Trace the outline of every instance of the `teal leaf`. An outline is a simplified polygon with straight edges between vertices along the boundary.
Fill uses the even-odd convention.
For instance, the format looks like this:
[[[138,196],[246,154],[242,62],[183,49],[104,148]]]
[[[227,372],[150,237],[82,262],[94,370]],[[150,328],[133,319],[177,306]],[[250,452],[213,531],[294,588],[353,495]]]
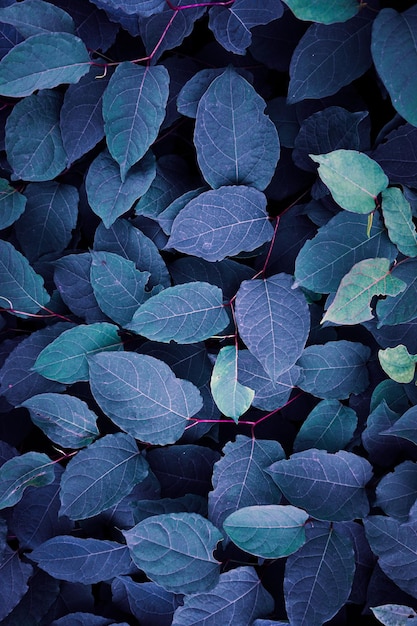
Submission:
[[[394,347],[378,350],[378,359],[381,366],[385,373],[393,380],[399,383],[411,383],[415,374],[415,368],[417,361],[417,356],[409,353],[405,345],[400,344]]]
[[[108,148],[111,155],[119,165],[121,180],[124,181],[130,168],[143,157],[156,138],[164,118],[169,89],[169,76],[167,70],[162,66],[138,66],[128,62],[123,62],[118,66],[110,80],[103,96],[103,115],[105,123],[105,131]]]
[[[34,35],[45,33],[58,32],[75,34],[75,27],[74,22],[70,15],[57,6],[47,3],[42,0],[26,0],[22,3],[15,3],[0,9],[0,22],[12,25],[24,38],[28,38]]]
[[[44,283],[43,278],[34,271],[25,257],[13,247],[11,243],[4,241],[0,241],[0,304],[1,308],[15,312],[20,316],[25,318],[31,313],[36,313],[49,302],[50,297],[44,287]]]
[[[378,73],[391,98],[393,106],[403,118],[415,126],[417,122],[416,104],[417,100],[417,88],[412,78],[412,69],[417,61],[417,46],[414,34],[417,23],[417,15],[415,6],[401,13],[399,13],[392,8],[384,8],[377,15],[373,26],[371,50],[374,63]]]
[[[110,228],[118,217],[129,211],[133,205],[149,188],[156,174],[155,160],[151,152],[147,152],[143,158],[130,169],[122,180],[119,167],[108,151],[104,150],[92,162],[89,168],[86,179],[86,190],[89,203],[92,209],[103,221],[105,227]]]
[[[228,515],[242,508],[258,505],[274,505],[279,503],[281,499],[281,493],[271,477],[266,470],[275,461],[285,458],[285,454],[280,444],[275,441],[250,438],[239,434],[235,441],[227,443],[223,450],[224,456],[214,466],[212,482],[214,490],[209,492],[208,500],[209,506],[209,518],[219,529]]]
[[[391,275],[389,258],[374,258],[361,261],[354,265],[341,281],[334,299],[323,317],[322,322],[329,321],[339,324],[352,325],[361,323],[374,318],[370,305],[371,299],[375,296],[395,296],[406,289],[406,283]]]
[[[103,412],[118,426],[141,441],[162,445],[175,442],[181,437],[187,424],[187,420],[198,412],[202,406],[202,400],[198,389],[190,382],[176,378],[169,366],[161,361],[149,356],[133,353],[103,353],[90,358],[90,384],[93,395]]]
[[[221,532],[207,520],[198,514],[190,513],[173,513],[150,517],[144,520],[129,530],[123,532],[134,563],[145,572],[148,577],[168,591],[190,594],[208,590],[215,586],[218,582],[220,573],[219,564],[213,557],[213,552],[217,544],[222,538]]]
[[[139,452],[134,438],[130,435],[123,433],[117,433],[105,436],[78,453],[68,464],[61,479],[61,507],[60,514],[75,520],[85,519],[98,514],[117,504],[126,496],[130,494],[135,485],[143,481],[148,474],[148,464],[144,458]]]
[[[371,516],[364,520],[366,535],[372,550],[377,557],[379,565],[385,574],[401,589],[415,598],[417,597],[417,544],[416,540],[417,528],[417,522],[402,523],[394,518],[379,516]]]
[[[372,465],[363,458],[349,452],[342,451],[332,454],[324,450],[310,449],[302,452],[295,453],[287,460],[280,460],[272,464],[268,471],[288,501],[295,506],[303,509],[313,517],[320,520],[333,521],[347,521],[365,517],[369,511],[369,504],[366,493],[365,488],[372,476]]]
[[[90,59],[86,48],[81,39],[69,33],[61,32],[35,34],[14,47],[0,62],[0,95],[15,97],[28,96],[37,90],[50,89],[64,83],[75,83],[85,74],[89,71]]]
[[[417,623],[417,613],[411,608],[407,606],[394,604],[388,604],[375,607],[370,607],[374,615],[378,620],[381,623],[385,626],[415,626]]]
[[[382,477],[376,489],[376,498],[375,505],[380,508],[387,515],[396,519],[401,522],[407,522],[410,510],[417,498],[417,463],[410,461],[404,461],[395,467],[393,472],[391,472]]]
[[[173,221],[170,238],[166,246],[210,261],[219,261],[244,251],[251,251],[259,247],[264,243],[271,240],[273,235],[273,228],[268,219],[266,208],[266,197],[261,191],[243,186],[227,186],[202,193],[187,204],[179,213]]]
[[[384,435],[399,437],[417,445],[417,427],[416,423],[417,407],[414,406],[410,408],[388,428],[381,433]]]
[[[306,288],[317,293],[330,293],[336,291],[343,276],[359,261],[375,257],[386,257],[392,262],[396,258],[398,251],[388,238],[382,221],[376,213],[373,217],[373,221],[368,237],[367,228],[367,216],[341,211],[320,228],[316,236],[306,242],[298,254],[295,265],[295,284]]]
[[[385,325],[394,325],[406,323],[414,320],[417,316],[417,311],[415,305],[417,294],[417,259],[408,259],[396,265],[392,269],[392,275],[406,283],[406,289],[396,296],[378,300],[376,307],[376,311],[378,319],[378,323],[377,327],[379,328]]]
[[[295,439],[293,449],[295,453],[313,448],[322,449],[332,453],[344,448],[351,440],[356,429],[358,421],[357,415],[353,409],[344,405],[337,400],[331,399],[319,402],[309,414],[303,423]]]
[[[306,392],[323,399],[346,399],[351,394],[359,394],[367,388],[369,380],[366,364],[370,356],[370,348],[360,343],[342,340],[328,342],[322,345],[313,345],[306,348],[297,363],[301,370],[301,377],[296,384]]]
[[[400,189],[392,187],[382,191],[382,212],[390,240],[397,245],[400,252],[409,257],[417,257],[417,234],[416,229],[412,220],[412,214],[411,207]]]
[[[172,626],[191,626],[198,623],[207,625],[210,621],[215,626],[220,626],[234,623],[240,626],[251,626],[257,617],[267,615],[273,611],[274,603],[272,596],[265,590],[254,568],[250,567],[238,567],[220,575],[218,583],[213,589],[186,596],[183,605],[178,607],[175,611]]]
[[[272,559],[285,557],[297,551],[306,541],[305,530],[304,526],[309,517],[306,512],[290,505],[259,505],[239,509],[228,516],[224,522],[223,527],[230,539],[240,548],[246,552],[263,558]]]
[[[356,15],[360,9],[360,6],[356,0],[322,0],[312,0],[307,4],[302,0],[284,0],[285,4],[289,7],[296,17],[301,20],[310,21],[318,23],[329,24],[339,22],[345,22]]]
[[[284,593],[286,609],[291,625],[298,626],[321,626],[335,615],[348,600],[352,585],[355,569],[354,552],[350,538],[326,526],[319,526],[310,530],[307,541],[299,551],[289,557],[285,566],[284,587]]]
[[[59,124],[60,120],[60,109],[62,102],[62,97],[60,93],[49,90],[43,90],[39,92],[21,100],[16,104],[7,119],[5,144],[8,160],[13,170],[13,178],[28,181],[46,181],[51,180],[57,176],[65,169],[67,157],[64,148]]]
[[[194,282],[167,288],[149,299],[138,308],[131,321],[125,328],[150,339],[162,342],[168,342],[172,340],[184,344],[202,341],[220,333],[229,324],[229,318],[223,302],[223,296],[221,291],[218,287],[202,282]]]
[[[204,178],[212,188],[218,188],[224,185],[237,184],[252,186],[262,191],[271,181],[280,154],[279,141],[275,126],[264,112],[266,103],[246,80],[230,67],[212,82],[200,100],[197,111],[194,138],[197,154],[197,160]]]
[[[375,210],[377,197],[388,185],[389,181],[380,165],[365,154],[354,150],[345,150],[341,149],[322,155],[309,155],[312,160],[319,164],[318,174],[329,189],[334,199],[342,208],[355,213],[366,214]]]
[[[52,483],[55,477],[54,468],[54,464],[46,454],[35,452],[29,452],[12,458],[4,463],[0,469],[0,509],[11,507],[21,500],[25,489],[30,486],[39,487]]]
[[[26,197],[11,186],[6,179],[0,178],[0,230],[3,230],[12,224],[21,216],[25,209],[26,203]]]
[[[87,357],[105,350],[123,350],[123,345],[117,333],[117,326],[105,322],[87,325],[80,325],[64,332],[40,353],[33,367],[34,371],[49,379],[67,384],[71,384],[77,381],[85,381],[89,380]]]
[[[33,423],[39,428],[55,443],[65,448],[76,449],[89,445],[98,437],[99,433],[96,425],[97,415],[89,409],[88,405],[77,397],[56,393],[45,393],[32,396],[20,405],[28,409]]]
[[[15,224],[16,236],[23,251],[30,262],[34,262],[44,255],[50,253],[60,253],[66,248],[70,241],[77,222],[79,194],[77,188],[71,185],[50,182],[29,184],[25,190],[27,201],[24,216]],[[36,231],[37,237],[33,236]]]
[[[134,262],[111,252],[99,252],[91,251],[92,262],[90,272],[91,282],[95,297],[101,309],[108,317],[121,326],[128,324],[138,307],[150,296],[145,289],[151,273],[137,270]]]
[[[30,555],[30,559],[36,563],[40,568],[59,580],[81,583],[85,585],[92,584],[111,579],[115,576],[128,573],[131,566],[129,551],[126,545],[110,541],[61,535],[48,540],[33,550]]]
[[[286,274],[278,274],[265,280],[243,281],[237,294],[235,314],[240,335],[250,351],[260,362],[274,383],[286,371],[290,369],[302,354],[310,330],[310,316],[306,300],[302,292],[293,288],[293,278]]]
[[[156,218],[164,233],[169,236],[171,234],[172,226],[174,220],[182,209],[193,199],[197,197],[205,191],[206,191],[206,187],[199,187],[199,188],[188,191],[183,194],[171,202]]]
[[[240,416],[248,410],[255,395],[253,390],[239,383],[237,379],[238,371],[237,365],[239,356],[236,346],[227,346],[222,348],[217,356],[213,370],[211,380],[211,391],[215,402],[221,412],[232,419],[237,423]]]

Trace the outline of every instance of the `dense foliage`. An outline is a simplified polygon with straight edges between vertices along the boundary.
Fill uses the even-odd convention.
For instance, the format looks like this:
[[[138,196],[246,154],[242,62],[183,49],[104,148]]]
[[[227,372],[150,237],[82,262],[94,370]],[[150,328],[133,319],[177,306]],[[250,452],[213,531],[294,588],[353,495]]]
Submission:
[[[417,4],[350,0],[238,0],[203,2],[192,0],[0,0],[0,307],[0,623],[5,626],[94,625],[320,626],[364,623],[397,626],[417,624],[417,388],[417,232]]]

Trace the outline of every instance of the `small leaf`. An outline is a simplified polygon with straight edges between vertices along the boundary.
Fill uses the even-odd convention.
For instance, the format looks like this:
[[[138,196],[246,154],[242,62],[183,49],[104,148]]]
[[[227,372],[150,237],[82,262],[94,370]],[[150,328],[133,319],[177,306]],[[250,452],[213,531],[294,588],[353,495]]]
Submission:
[[[309,333],[310,317],[307,303],[302,292],[294,289],[292,277],[286,274],[278,274],[265,280],[243,281],[236,297],[236,309],[235,313],[240,335],[248,348],[261,363],[273,382],[293,366],[302,353]]]
[[[44,393],[33,396],[21,404],[30,411],[32,422],[38,427],[53,441],[61,447],[76,449],[89,445],[100,435],[96,425],[97,415],[90,410],[85,402],[76,397],[55,393]]]
[[[7,180],[0,178],[0,230],[5,229],[16,221],[21,216],[25,209],[26,203],[26,197],[11,186],[9,184]]]
[[[388,348],[378,351],[378,357],[381,367],[390,378],[395,381],[401,383],[409,383],[413,380],[415,373],[415,366],[417,362],[417,355],[411,355],[403,344],[400,344],[392,348]]]
[[[381,167],[366,154],[353,150],[336,150],[326,155],[309,155],[312,160],[319,164],[318,172],[321,179],[329,189],[334,199],[342,208],[355,213],[366,214],[375,210],[377,197],[388,185],[388,179]]]
[[[150,339],[162,342],[174,341],[186,344],[202,341],[220,333],[229,324],[229,318],[224,305],[222,293],[218,287],[202,282],[193,282],[168,288],[149,299],[138,308],[131,321],[125,328]]]
[[[391,275],[389,259],[383,258],[365,259],[354,265],[348,273],[343,278],[336,293],[335,297],[323,318],[321,323],[328,321],[348,325],[359,324],[373,318],[370,302],[373,297],[381,295],[395,296],[406,289],[406,283]]]
[[[211,390],[215,403],[223,414],[232,418],[237,423],[240,416],[248,410],[251,404],[255,394],[253,390],[240,384],[237,379],[238,350],[233,346],[226,346],[220,350],[215,363],[211,379]]]
[[[375,505],[381,508],[384,513],[402,522],[407,522],[409,517],[410,510],[417,498],[417,463],[410,461],[404,461],[395,467],[394,471],[382,477],[376,489],[376,498]]]
[[[296,384],[306,392],[321,398],[342,400],[348,398],[351,393],[358,394],[365,390],[369,383],[369,379],[367,371],[366,364],[370,356],[370,348],[360,343],[343,340],[339,341],[331,341],[326,344],[307,346],[297,364],[302,370],[301,377]]]
[[[241,508],[227,517],[223,524],[226,533],[237,546],[250,554],[269,559],[282,558],[297,551],[306,541],[304,526],[309,517],[306,512],[290,505],[266,505]]]
[[[0,307],[6,310],[11,309],[22,317],[27,318],[29,313],[36,313],[49,302],[50,297],[44,286],[43,278],[34,271],[25,257],[13,247],[11,243],[4,241],[0,241]]]
[[[262,191],[271,181],[279,156],[279,141],[275,126],[264,113],[266,104],[249,83],[232,68],[229,68],[212,82],[200,100],[198,107],[194,135],[198,163],[205,179],[211,187],[218,188],[224,185],[238,184],[252,186]]]
[[[411,206],[406,199],[400,189],[392,187],[382,191],[382,212],[389,237],[392,242],[396,244],[400,252],[409,257],[417,257],[417,233],[412,218]]]
[[[72,34],[61,32],[33,35],[13,48],[0,62],[0,94],[16,98],[30,95],[37,90],[50,89],[64,83],[76,83],[90,69],[90,59],[84,43],[77,37]]]
[[[202,516],[192,513],[173,513],[151,517],[144,520],[129,530],[123,532],[133,560],[137,566],[145,572],[148,577],[168,591],[190,594],[210,589],[218,583],[220,573],[219,564],[213,557],[213,552],[217,544],[222,538],[221,532]]]
[[[39,546],[31,552],[30,557],[40,568],[59,580],[88,584],[94,584],[129,572],[131,565],[129,551],[126,545],[111,541],[60,535],[49,540]]]
[[[346,446],[351,440],[356,429],[358,421],[357,415],[353,409],[344,405],[337,400],[321,400],[309,414],[303,423],[295,439],[293,448],[294,452],[298,452],[314,448],[326,450],[328,452],[336,452]]]
[[[258,190],[243,186],[227,186],[202,193],[187,204],[179,213],[173,221],[170,238],[166,246],[210,261],[220,261],[230,256],[234,256],[243,251],[252,251],[271,239],[273,235],[273,227],[268,220],[265,195]]]
[[[34,486],[38,487],[52,483],[55,476],[53,463],[47,455],[35,452],[30,452],[14,457],[2,465],[0,469],[0,510],[12,506],[21,500],[25,487]]]
[[[103,412],[118,426],[141,441],[162,445],[175,442],[181,437],[187,424],[187,420],[198,412],[202,406],[202,400],[198,389],[190,382],[176,378],[169,366],[150,356],[133,353],[110,353],[102,352],[90,358],[90,384],[93,395]]]
[[[311,449],[306,451],[295,453],[287,460],[281,460],[273,463],[268,471],[288,501],[292,504],[305,510],[313,517],[320,520],[335,521],[347,521],[359,518],[366,517],[369,511],[369,503],[366,495],[365,488],[372,476],[372,467],[368,461],[350,452],[340,451],[334,454],[330,454],[323,450]]]
[[[117,326],[103,322],[89,325],[81,325],[63,332],[63,333],[40,353],[33,367],[34,371],[49,379],[68,384],[81,380],[89,381],[87,357],[101,351],[108,350],[114,351],[123,350],[123,346],[117,333]]]
[[[169,74],[163,66],[151,66],[143,67],[127,62],[123,62],[118,66],[110,80],[103,97],[103,113],[107,143],[109,151],[120,167],[121,180],[124,181],[128,170],[143,157],[156,138],[165,115],[165,108],[168,97]]]
[[[407,606],[394,604],[388,604],[375,607],[370,607],[376,618],[385,626],[415,626],[417,623],[417,613],[411,608]]]
[[[127,434],[117,433],[105,436],[78,453],[68,464],[61,479],[61,491],[60,496],[62,504],[60,514],[76,520],[89,518],[102,512],[117,504],[126,496],[130,494],[136,484],[145,479],[148,473],[148,464],[137,448],[134,438]]]
[[[302,0],[284,0],[285,4],[291,9],[297,18],[301,20],[310,21],[318,23],[329,24],[337,22],[345,22],[356,15],[361,7],[356,0],[330,0],[312,0],[307,4]]]

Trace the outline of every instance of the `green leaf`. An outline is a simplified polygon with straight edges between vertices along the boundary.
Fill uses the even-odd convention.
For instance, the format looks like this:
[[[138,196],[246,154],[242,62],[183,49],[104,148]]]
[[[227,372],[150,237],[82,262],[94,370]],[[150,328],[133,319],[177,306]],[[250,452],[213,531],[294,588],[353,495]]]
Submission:
[[[382,368],[389,377],[393,380],[400,383],[409,383],[413,380],[415,373],[415,366],[417,362],[417,355],[411,355],[403,344],[400,344],[392,348],[380,349],[378,352],[378,358]]]
[[[110,153],[120,167],[120,175],[123,183],[129,169],[143,157],[156,138],[165,115],[165,109],[168,97],[169,76],[168,72],[164,66],[140,66],[127,62],[122,62],[116,69],[103,95],[103,114],[105,125],[105,131],[108,148]]]
[[[235,346],[227,346],[221,349],[216,359],[211,378],[211,391],[215,402],[221,412],[225,415],[232,418],[237,423],[240,416],[248,410],[251,404],[255,394],[253,390],[239,383],[237,379],[238,369],[237,370],[238,352]]]
[[[51,180],[60,174],[65,168],[67,159],[62,140],[60,128],[60,110],[62,102],[62,97],[60,93],[49,90],[43,90],[39,92],[21,100],[16,104],[7,119],[5,143],[8,160],[13,170],[13,178],[28,181],[46,181]]]
[[[96,515],[119,503],[126,496],[130,494],[135,485],[143,481],[148,474],[149,467],[147,462],[139,452],[134,438],[130,435],[122,433],[118,433],[105,436],[78,453],[68,464],[61,479],[61,488],[60,492],[61,504],[60,514],[65,515],[74,520],[85,519]]]
[[[198,390],[191,382],[177,378],[168,365],[157,359],[146,355],[128,352],[102,352],[90,358],[90,384],[93,395],[103,412],[118,426],[139,440],[159,445],[165,445],[177,441],[183,433],[188,419],[196,414],[202,407],[202,399]]]
[[[345,22],[356,15],[360,9],[360,5],[357,0],[311,0],[307,3],[303,0],[284,0],[285,3],[299,20],[309,21],[326,24],[341,22]]]
[[[50,484],[55,480],[54,465],[50,458],[45,454],[34,452],[28,452],[20,456],[16,456],[5,462],[0,469],[0,509],[10,507],[20,501],[26,488],[30,486],[39,487]]]
[[[96,425],[97,415],[90,410],[85,402],[76,397],[57,393],[42,393],[31,397],[20,405],[28,409],[33,423],[37,426],[55,443],[65,448],[77,449],[89,445],[98,437],[99,433]]]
[[[309,414],[303,423],[295,439],[293,448],[294,452],[298,452],[312,448],[322,449],[331,452],[336,452],[344,447],[351,441],[358,422],[357,416],[354,410],[344,405],[337,400],[321,400]]]
[[[34,35],[12,48],[0,62],[0,95],[15,97],[22,97],[32,94],[35,90],[49,89],[65,83],[75,83],[90,70],[90,60],[88,52],[81,39],[71,34],[62,32],[54,32]]]
[[[319,164],[318,172],[321,179],[329,189],[335,201],[343,208],[349,211],[361,214],[366,214],[375,210],[377,197],[388,185],[389,181],[379,164],[363,153],[352,150],[337,150],[328,154],[322,155],[309,155],[312,160]]]
[[[341,281],[335,297],[323,318],[321,322],[330,321],[340,324],[351,325],[373,319],[370,303],[372,297],[382,295],[395,296],[405,290],[407,286],[405,282],[391,275],[389,258],[374,258],[361,261],[354,265]]]
[[[71,384],[78,381],[88,381],[89,377],[87,357],[99,352],[106,350],[114,351],[123,350],[123,345],[117,332],[117,326],[105,322],[78,326],[64,332],[40,353],[33,367],[34,371],[49,379],[67,384]]]
[[[220,573],[219,564],[213,557],[213,552],[217,544],[222,538],[221,532],[207,520],[198,514],[190,513],[174,513],[154,516],[144,520],[129,530],[123,532],[133,560],[136,565],[145,572],[148,577],[168,591],[189,594],[210,589],[218,582]]]
[[[0,230],[3,230],[12,224],[21,216],[25,209],[26,203],[26,197],[11,186],[9,184],[7,180],[0,178]]]
[[[417,623],[417,613],[411,608],[407,606],[394,604],[388,604],[375,607],[370,607],[376,618],[385,626],[415,626]]]
[[[50,297],[44,287],[44,283],[43,278],[34,271],[25,257],[13,247],[11,243],[4,241],[0,241],[0,307],[9,310],[15,311],[21,317],[27,318],[29,313],[36,313],[49,302]]]
[[[394,187],[382,191],[382,212],[390,240],[397,245],[400,252],[409,257],[417,257],[417,233],[412,218],[411,206],[404,196],[401,190]]]
[[[273,463],[268,471],[289,502],[295,506],[303,509],[313,517],[320,520],[335,521],[347,521],[365,517],[369,511],[369,504],[366,493],[365,488],[372,476],[372,466],[368,461],[350,452],[340,451],[334,454],[330,454],[323,450],[312,449],[295,453],[287,460],[281,460]]]
[[[227,517],[223,524],[226,533],[237,546],[246,552],[264,558],[272,559],[285,557],[295,552],[304,544],[306,539],[304,526],[309,517],[306,512],[290,505],[266,505],[241,508]]]
[[[223,302],[223,295],[221,290],[216,286],[203,282],[193,282],[167,288],[149,299],[137,309],[130,323],[124,327],[129,330],[155,341],[166,342],[174,341],[183,344],[199,342],[218,334],[225,329],[229,322],[229,317]]]

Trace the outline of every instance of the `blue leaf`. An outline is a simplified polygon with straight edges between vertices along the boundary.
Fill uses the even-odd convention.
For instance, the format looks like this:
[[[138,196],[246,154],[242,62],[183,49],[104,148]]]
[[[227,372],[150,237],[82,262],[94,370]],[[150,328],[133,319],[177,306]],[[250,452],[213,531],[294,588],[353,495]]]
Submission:
[[[155,14],[157,14],[162,11],[165,5],[165,1],[163,0],[100,0],[100,4],[107,8],[118,10],[128,15],[137,15],[143,18]]]
[[[54,4],[60,7],[71,14],[76,26],[76,33],[85,43],[88,49],[106,51],[113,44],[119,29],[119,25],[110,21],[106,13],[92,4],[84,2],[84,0],[55,0]]]
[[[25,209],[26,203],[26,197],[11,186],[9,184],[7,180],[0,178],[0,230],[3,230],[12,224],[21,216]]]
[[[367,388],[369,380],[366,364],[370,357],[370,348],[360,343],[342,340],[340,341],[330,341],[323,345],[313,345],[306,348],[297,363],[301,370],[301,376],[297,383],[300,388],[320,398],[331,399],[346,399],[351,394],[359,394]]]
[[[186,344],[202,341],[220,333],[229,324],[229,318],[223,302],[223,294],[218,287],[202,282],[194,282],[167,288],[149,299],[138,308],[131,321],[125,328],[150,339],[162,342],[174,341]]]
[[[60,513],[76,520],[92,517],[118,503],[133,490],[135,485],[145,479],[148,473],[148,464],[137,448],[134,438],[127,434],[117,433],[105,436],[78,453],[68,464],[61,479],[61,491],[60,496],[62,505]]]
[[[391,182],[409,186],[416,187],[417,183],[417,128],[409,124],[403,124],[386,135],[381,143],[379,143],[370,155],[375,160],[381,165]]]
[[[86,190],[89,203],[92,209],[103,221],[105,227],[110,228],[118,217],[129,211],[138,198],[146,193],[156,175],[155,159],[150,151],[137,163],[130,168],[123,180],[120,175],[120,168],[106,149],[94,159],[89,168],[86,179]]]
[[[388,297],[383,299],[379,299],[376,306],[378,321],[377,327],[379,328],[385,325],[393,326],[412,321],[417,318],[417,312],[415,306],[417,295],[417,260],[413,259],[405,259],[401,264],[395,265],[391,271],[392,276],[398,278],[406,283],[407,287],[403,292],[394,297]]]
[[[234,256],[243,251],[252,251],[271,239],[273,235],[273,228],[268,219],[266,208],[266,196],[261,192],[248,186],[225,186],[218,189],[202,193],[186,205],[179,213],[172,224],[171,235],[167,244],[167,248],[172,248],[185,253],[200,257],[208,261],[220,261],[229,256]]]
[[[51,626],[115,626],[115,622],[111,619],[96,615],[91,613],[79,612],[70,613],[52,622]],[[127,626],[125,623],[120,626]]]
[[[371,66],[372,62],[370,50],[372,21],[374,14],[371,10],[364,9],[355,17],[346,22],[330,24],[312,24],[299,42],[292,57],[290,68],[290,82],[288,92],[288,101],[292,104],[308,98],[321,98],[334,94],[360,76]]]
[[[293,366],[302,353],[309,333],[310,317],[307,303],[302,291],[293,289],[293,278],[286,274],[278,274],[265,280],[244,281],[237,294],[235,314],[240,336],[253,355],[258,359],[273,382],[277,381],[279,377]]]
[[[401,439],[394,434],[390,435],[387,432],[401,416],[389,407],[383,398],[378,405],[372,410],[367,419],[366,427],[362,433],[362,443],[368,454],[371,461],[384,467],[392,464],[400,453],[403,447]]]
[[[15,249],[11,243],[4,241],[0,241],[0,282],[1,286],[0,299],[0,306],[5,310],[9,310],[26,319],[28,313],[36,313],[48,303],[50,299],[48,292],[44,289],[44,282],[41,276],[36,273],[30,265],[26,257]]]
[[[0,60],[13,48],[18,44],[24,40],[24,39],[16,29],[12,26],[5,24],[0,23]]]
[[[0,9],[0,21],[14,26],[23,37],[27,38],[37,34],[58,32],[74,34],[75,26],[71,17],[61,9],[49,3],[46,3],[41,0],[25,0],[25,3],[15,3],[7,7]]]
[[[192,513],[173,513],[154,516],[144,520],[129,530],[123,532],[134,562],[152,580],[168,591],[180,593],[194,593],[212,588],[218,583],[220,571],[219,564],[213,557],[213,552],[217,544],[222,538],[221,532],[207,520],[198,514]]]
[[[239,567],[220,575],[219,581],[213,589],[185,596],[184,604],[175,611],[172,626],[191,626],[196,623],[202,626],[221,626],[234,623],[240,626],[251,626],[256,618],[273,612],[274,602],[272,597],[263,587],[254,568],[250,567]]]
[[[67,159],[63,144],[59,125],[60,109],[62,102],[62,97],[60,93],[45,89],[19,101],[14,107],[7,119],[5,144],[8,160],[13,170],[13,176],[15,180],[22,179],[26,181],[46,181],[51,180],[60,174],[65,168]]]
[[[70,85],[65,93],[60,115],[60,124],[63,144],[67,157],[67,167],[71,166],[74,162],[92,149],[104,136],[104,122],[102,112],[102,96],[108,84],[109,76],[103,76],[103,69],[93,65],[87,74],[81,78],[77,84]]]
[[[10,507],[20,501],[23,495],[24,489],[30,486],[40,487],[52,483],[55,477],[54,470],[54,464],[46,454],[34,452],[29,452],[14,457],[2,465],[0,469],[0,509]]]
[[[98,437],[99,433],[96,425],[97,415],[89,409],[85,402],[74,396],[55,393],[44,393],[32,396],[20,405],[28,409],[33,423],[37,426],[55,443],[65,448],[76,449],[89,445]]]
[[[350,442],[357,427],[358,421],[355,411],[349,407],[347,407],[337,400],[323,400],[317,404],[304,421],[296,437],[293,448],[294,452],[298,452],[312,448],[322,449],[331,452],[336,452],[346,446]]]
[[[284,12],[284,8],[281,2],[276,0],[265,0],[260,7],[254,6],[251,0],[236,0],[231,6],[216,6],[212,7],[209,13],[209,27],[213,32],[218,42],[227,50],[235,54],[244,55],[252,40],[250,29],[256,26],[268,23],[281,17]]]
[[[42,256],[51,252],[59,253],[65,249],[71,240],[72,232],[77,223],[79,194],[77,188],[71,185],[61,184],[54,182],[39,183],[29,184],[25,191],[27,202],[24,214],[15,225],[17,239],[23,251],[30,262],[36,261]],[[32,236],[36,231],[37,237]]]
[[[33,569],[31,565],[20,560],[18,551],[14,551],[7,546],[0,560],[0,620],[3,620],[18,604],[28,589],[28,581],[32,573]]]
[[[34,626],[40,624],[51,606],[56,600],[59,594],[59,582],[55,580],[47,574],[41,570],[35,569],[34,573],[28,581],[28,589],[20,602],[2,623],[2,626],[18,626],[25,623],[29,626]]]
[[[320,520],[335,521],[347,521],[359,518],[366,517],[369,511],[369,504],[366,493],[365,488],[372,476],[372,466],[363,458],[349,452],[341,451],[331,454],[324,450],[310,449],[303,452],[294,453],[288,460],[280,460],[272,464],[268,471],[289,502],[295,506],[304,509],[313,517]]]
[[[60,535],[45,542],[33,550],[30,557],[40,568],[55,578],[71,582],[79,582],[85,584],[93,584],[129,572],[131,565],[129,551],[126,545],[107,540],[89,539]]]
[[[175,594],[167,591],[158,585],[152,582],[139,583],[135,582],[128,576],[118,576],[112,582],[112,597],[113,603],[127,613],[130,613],[139,620],[143,621],[149,626],[171,626],[173,614],[179,602]]]
[[[188,117],[196,118],[198,106],[200,100],[214,79],[221,75],[226,70],[223,68],[210,68],[198,71],[191,77],[183,87],[178,95],[177,102],[177,106],[179,113]]]
[[[95,233],[94,246],[94,250],[101,250],[117,254],[122,257],[135,262],[136,268],[140,271],[145,271],[150,273],[149,286],[153,287],[157,285],[161,285],[167,287],[171,285],[170,278],[165,263],[153,241],[146,236],[141,231],[126,220],[119,219],[107,230],[102,223],[99,225]]]
[[[13,48],[0,62],[0,94],[5,96],[18,97],[28,96],[37,90],[50,89],[64,83],[76,83],[85,74],[89,71],[90,59],[84,43],[77,37],[69,33],[54,32],[33,35]]]
[[[181,436],[187,424],[187,420],[198,412],[202,405],[201,397],[196,387],[188,381],[177,379],[170,368],[165,363],[149,356],[132,353],[107,353],[103,352],[90,359],[90,384],[93,395],[102,410],[115,424],[138,439],[151,443],[163,445],[177,441]]]
[[[110,80],[103,96],[103,115],[105,123],[105,131],[108,148],[112,156],[120,166],[120,175],[123,182],[129,169],[143,157],[156,138],[165,115],[165,107],[167,102],[169,90],[169,76],[167,70],[162,66],[146,67],[138,66],[128,62],[123,62],[118,66]]]
[[[415,406],[414,406],[409,409],[387,429],[381,433],[389,436],[393,435],[412,442],[417,445],[417,439],[416,416],[417,410]]]
[[[159,500],[146,500],[132,501],[131,506],[133,510],[135,523],[138,523],[151,516],[169,513],[177,513],[182,512],[197,513],[207,518],[207,501],[201,496],[189,493],[183,496],[172,498],[162,498]]]
[[[183,194],[168,205],[156,218],[158,223],[166,235],[170,235],[171,233],[173,221],[186,205],[193,199],[197,197],[206,190],[206,187],[200,187],[200,188],[188,191]]]
[[[394,518],[402,522],[407,522],[409,517],[410,510],[417,498],[417,466],[415,462],[409,461],[404,461],[394,468],[394,471],[382,477],[376,489],[376,500],[375,505],[381,508],[385,514]]]
[[[230,67],[212,82],[200,100],[197,112],[194,137],[198,163],[205,179],[211,187],[217,188],[223,185],[237,184],[248,185],[263,191],[271,180],[280,154],[279,141],[275,126],[264,113],[266,104],[249,83]]]
[[[209,358],[208,353],[204,344],[200,342],[180,345],[173,343],[166,344],[149,341],[142,344],[140,351],[141,353],[150,355],[167,363],[172,369],[176,376],[189,380],[195,385],[200,388],[209,382],[212,370],[212,364]]]
[[[284,587],[285,603],[291,626],[321,626],[335,615],[348,600],[351,589],[355,568],[354,552],[350,539],[325,525],[311,529],[309,539],[300,550],[288,558],[285,568]]]

